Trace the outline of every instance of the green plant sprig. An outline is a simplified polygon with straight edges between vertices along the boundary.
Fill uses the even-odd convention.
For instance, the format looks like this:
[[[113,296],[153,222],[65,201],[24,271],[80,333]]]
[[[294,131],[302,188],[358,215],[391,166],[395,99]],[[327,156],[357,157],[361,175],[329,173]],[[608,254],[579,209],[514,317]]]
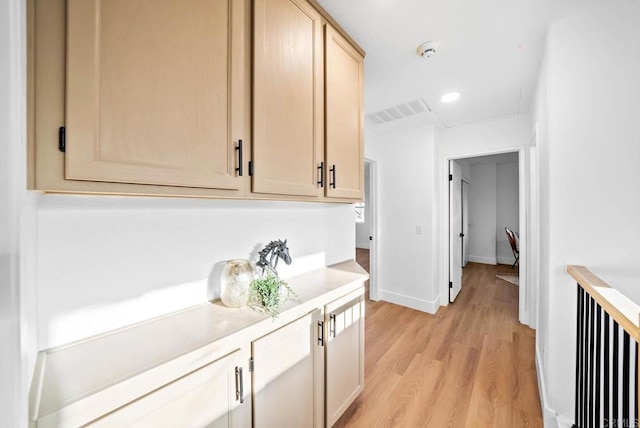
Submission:
[[[279,315],[281,305],[291,298],[300,300],[296,293],[290,288],[287,282],[270,273],[263,278],[256,279],[250,284],[249,305],[255,310],[269,315],[275,319]],[[282,287],[288,292],[283,299],[279,291]]]

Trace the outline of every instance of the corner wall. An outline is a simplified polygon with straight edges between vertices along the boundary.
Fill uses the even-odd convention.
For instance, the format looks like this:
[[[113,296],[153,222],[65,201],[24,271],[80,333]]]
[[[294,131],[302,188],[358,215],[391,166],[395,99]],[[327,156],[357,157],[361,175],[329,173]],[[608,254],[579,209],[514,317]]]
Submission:
[[[25,61],[26,53],[25,2],[21,0],[0,1],[0,95],[0,144],[1,148],[0,167],[0,426],[13,427],[27,426],[28,391],[36,356],[37,342],[35,331],[35,270],[35,210],[36,196],[26,190],[26,75]]]
[[[469,232],[469,262],[497,265],[496,248],[497,190],[497,169],[495,163],[469,165],[471,180],[469,187],[469,219],[470,223]]]
[[[536,106],[540,167],[541,241],[541,266],[538,353],[547,390],[547,405],[558,413],[560,422],[573,420],[575,357],[575,283],[565,271],[566,264],[586,265],[607,280],[607,274],[625,274],[637,279],[640,275],[640,252],[635,250],[636,238],[640,236],[640,175],[638,167],[640,160],[640,79],[640,56],[631,53],[640,51],[640,33],[636,24],[640,21],[640,3],[629,0],[618,0],[555,24],[549,30],[544,64],[540,74]],[[635,287],[630,283],[611,282],[612,286],[639,303],[640,296],[636,281]]]
[[[378,295],[383,300],[431,313],[435,312],[439,305],[439,290],[436,284],[436,267],[433,243],[436,237],[435,220],[434,156],[434,129],[431,125],[388,134],[376,134],[370,130],[366,130],[365,156],[377,162],[378,204],[379,209],[377,241],[378,249]]]

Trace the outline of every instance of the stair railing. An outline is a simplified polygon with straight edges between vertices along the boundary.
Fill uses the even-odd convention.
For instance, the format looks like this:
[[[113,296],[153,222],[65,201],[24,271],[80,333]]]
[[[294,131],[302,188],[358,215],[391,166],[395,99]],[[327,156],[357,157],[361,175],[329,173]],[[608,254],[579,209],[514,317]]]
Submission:
[[[640,340],[640,312],[637,305],[602,280],[583,266],[567,266],[567,271],[577,282],[576,372],[575,391],[575,428],[590,428],[594,427],[615,428],[639,427],[638,410],[640,403],[638,395],[638,379],[640,372],[638,361],[638,344]]]

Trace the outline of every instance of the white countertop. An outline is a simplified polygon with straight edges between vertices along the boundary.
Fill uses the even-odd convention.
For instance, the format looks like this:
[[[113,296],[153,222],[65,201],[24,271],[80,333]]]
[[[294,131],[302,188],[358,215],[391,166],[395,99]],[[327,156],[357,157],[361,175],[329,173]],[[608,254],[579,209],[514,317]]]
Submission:
[[[287,279],[288,283],[301,300],[290,300],[283,305],[280,315],[275,319],[248,308],[228,308],[218,301],[204,304],[175,313],[67,345],[40,351],[30,398],[30,411],[32,420],[63,411],[72,412],[74,407],[113,405],[114,400],[124,403],[233,351],[274,330],[361,287],[368,275],[355,261],[351,260]]]

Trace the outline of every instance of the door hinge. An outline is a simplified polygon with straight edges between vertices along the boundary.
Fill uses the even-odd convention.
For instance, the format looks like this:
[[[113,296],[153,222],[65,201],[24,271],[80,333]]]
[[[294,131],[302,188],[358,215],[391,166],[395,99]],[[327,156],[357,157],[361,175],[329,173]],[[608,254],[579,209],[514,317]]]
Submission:
[[[249,176],[253,176],[253,170],[254,172],[253,165],[253,161],[249,161],[248,164],[248,172]]]
[[[59,151],[64,152],[66,151],[66,128],[63,126],[59,128],[59,135],[58,147]]]
[[[373,239],[373,237],[371,236],[369,236],[369,240],[372,241]]]
[[[254,361],[253,357],[250,357],[249,362],[249,372],[253,372],[254,370]]]
[[[451,174],[449,174],[449,181],[453,181],[453,175]]]
[[[449,284],[449,288],[452,289],[453,287],[453,282],[450,281]]]

